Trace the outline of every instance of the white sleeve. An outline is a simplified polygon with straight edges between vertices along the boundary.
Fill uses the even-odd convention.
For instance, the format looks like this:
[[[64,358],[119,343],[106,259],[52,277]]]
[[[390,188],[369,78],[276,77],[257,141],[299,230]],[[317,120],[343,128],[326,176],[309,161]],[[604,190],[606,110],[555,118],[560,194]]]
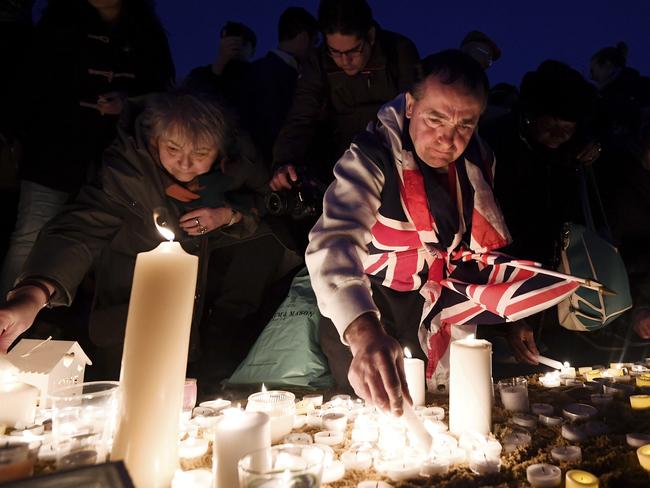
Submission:
[[[368,312],[380,314],[372,298],[369,280],[364,271],[363,263],[368,252],[367,245],[371,240],[371,229],[375,222],[381,201],[381,193],[384,183],[384,176],[381,170],[363,154],[357,145],[352,144],[334,167],[335,179],[324,195],[323,214],[310,233],[305,259],[321,313],[331,319],[342,337],[348,325],[361,315]]]

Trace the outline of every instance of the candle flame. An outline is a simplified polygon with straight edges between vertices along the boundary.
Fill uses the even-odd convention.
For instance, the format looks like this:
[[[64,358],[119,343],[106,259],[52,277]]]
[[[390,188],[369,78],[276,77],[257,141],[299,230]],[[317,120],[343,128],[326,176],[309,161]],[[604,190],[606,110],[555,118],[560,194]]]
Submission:
[[[570,363],[567,361],[566,360],[563,364],[563,365],[565,368],[569,368],[570,367]]]
[[[406,358],[412,358],[412,355],[410,349],[408,347],[404,347],[404,354]]]
[[[267,387],[266,389],[264,382],[262,385],[261,392],[267,392]]]
[[[167,228],[158,224],[158,221],[159,215],[156,211],[154,214],[154,223],[158,231],[164,239],[168,240],[170,242],[174,240],[175,236],[174,232]]]
[[[467,340],[475,340],[475,334],[471,334],[467,336]]]

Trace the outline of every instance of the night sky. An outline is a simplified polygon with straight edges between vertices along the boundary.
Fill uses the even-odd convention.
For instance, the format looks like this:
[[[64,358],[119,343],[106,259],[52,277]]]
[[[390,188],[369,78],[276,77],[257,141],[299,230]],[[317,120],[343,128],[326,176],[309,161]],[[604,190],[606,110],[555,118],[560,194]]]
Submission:
[[[415,42],[422,56],[449,47],[457,47],[465,33],[474,29],[482,30],[495,40],[502,50],[503,56],[488,72],[492,83],[503,81],[518,84],[525,72],[533,69],[544,59],[553,58],[566,62],[588,76],[588,60],[596,50],[623,40],[629,44],[628,64],[650,76],[650,0],[594,0],[498,1],[474,0],[441,2],[436,0],[403,0],[399,1],[369,0],[375,18],[384,28],[404,34]],[[185,76],[193,67],[211,63],[216,52],[220,27],[228,20],[240,21],[250,26],[258,36],[257,58],[277,44],[277,21],[281,12],[288,6],[303,6],[315,15],[319,0],[159,0],[157,4],[160,17],[168,33],[179,78]]]

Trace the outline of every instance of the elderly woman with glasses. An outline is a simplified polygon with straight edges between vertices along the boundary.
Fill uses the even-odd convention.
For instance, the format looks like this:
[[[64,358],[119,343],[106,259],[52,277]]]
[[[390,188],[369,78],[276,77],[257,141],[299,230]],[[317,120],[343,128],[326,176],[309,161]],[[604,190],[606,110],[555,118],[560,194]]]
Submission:
[[[152,96],[141,106],[133,102],[124,116],[115,141],[104,154],[103,165],[97,181],[84,187],[76,200],[43,229],[15,288],[8,294],[6,306],[0,310],[0,350],[6,351],[13,341],[32,324],[42,307],[70,305],[80,282],[92,267],[96,267],[96,291],[89,323],[90,337],[97,346],[103,377],[116,377],[118,373],[135,258],[137,253],[153,249],[162,239],[154,224],[154,215],[158,215],[158,222],[172,229],[185,250],[200,257],[200,269],[192,342],[195,350],[200,334],[205,357],[220,357],[220,363],[210,369],[225,376],[243,357],[258,331],[247,319],[256,312],[275,281],[289,266],[280,269],[280,262],[287,263],[285,249],[259,217],[268,176],[253,150],[237,132],[220,106],[205,97],[181,92]]]

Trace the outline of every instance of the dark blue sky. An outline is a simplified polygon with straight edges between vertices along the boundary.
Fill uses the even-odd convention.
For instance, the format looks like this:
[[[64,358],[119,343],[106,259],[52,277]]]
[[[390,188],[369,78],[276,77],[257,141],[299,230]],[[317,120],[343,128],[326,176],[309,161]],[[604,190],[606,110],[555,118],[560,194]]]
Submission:
[[[493,38],[502,49],[503,57],[489,69],[491,83],[506,81],[518,84],[525,72],[534,69],[543,59],[554,58],[565,62],[588,75],[588,60],[597,49],[624,39],[629,46],[628,64],[650,76],[650,0],[592,0],[501,1],[475,0],[456,1],[418,0],[369,0],[375,19],[385,28],[405,34],[415,42],[421,55],[457,45],[467,31],[477,29],[484,31]],[[168,33],[179,77],[186,75],[193,66],[210,63],[216,52],[220,27],[228,20],[241,21],[253,28],[258,36],[257,56],[263,56],[268,49],[275,47],[277,35],[277,21],[281,12],[287,7],[293,5],[302,6],[315,14],[319,0],[157,0],[158,11]]]

